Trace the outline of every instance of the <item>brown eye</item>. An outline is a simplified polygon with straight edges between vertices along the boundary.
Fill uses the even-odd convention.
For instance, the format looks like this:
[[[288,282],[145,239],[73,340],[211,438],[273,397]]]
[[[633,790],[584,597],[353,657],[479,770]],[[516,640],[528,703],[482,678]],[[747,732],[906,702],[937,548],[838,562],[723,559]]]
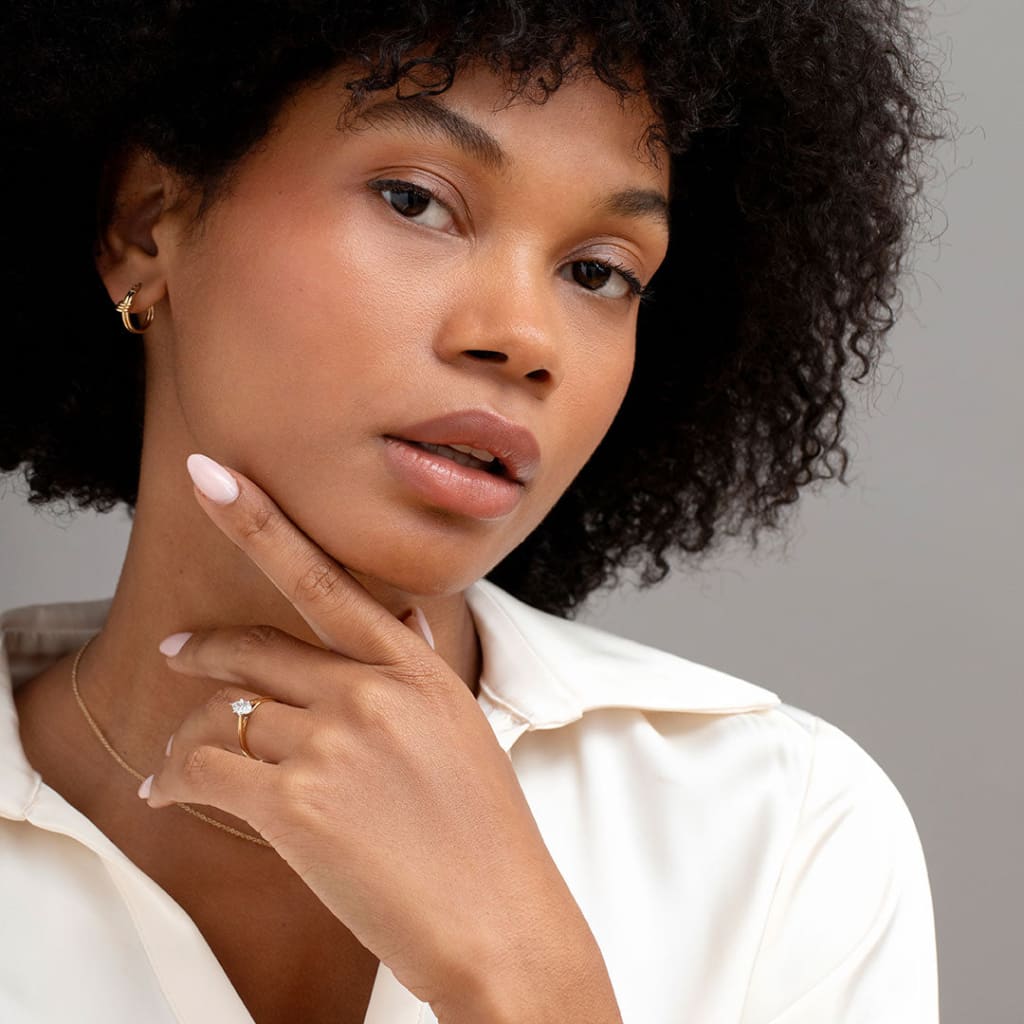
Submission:
[[[423,212],[430,204],[431,198],[423,193],[407,188],[403,189],[385,189],[381,193],[396,210],[405,216],[416,216]]]
[[[592,260],[580,260],[572,263],[574,280],[588,290],[597,292],[610,298],[624,298],[641,294],[643,290],[642,284],[634,274],[625,268],[608,262]],[[616,277],[624,283],[610,289],[604,287]]]
[[[612,271],[610,267],[595,261],[579,261],[574,264],[574,278],[586,287],[596,289],[600,288],[610,278]]]
[[[381,179],[369,183],[369,187],[380,194],[393,210],[404,218],[433,227],[444,229],[452,219],[447,207],[430,191],[408,182],[396,179]],[[433,205],[437,209],[433,216],[428,215],[422,221],[417,220],[430,210]]]

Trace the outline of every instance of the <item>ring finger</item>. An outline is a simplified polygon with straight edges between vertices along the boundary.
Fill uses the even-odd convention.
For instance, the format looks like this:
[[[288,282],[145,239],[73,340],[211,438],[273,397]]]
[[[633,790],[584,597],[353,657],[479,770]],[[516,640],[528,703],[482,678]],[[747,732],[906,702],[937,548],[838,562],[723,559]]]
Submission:
[[[180,756],[199,746],[212,745],[245,757],[239,742],[239,716],[231,706],[236,702],[270,696],[237,686],[226,685],[210,695],[205,702],[186,717],[169,741],[171,757]],[[261,702],[246,717],[244,736],[246,745],[252,757],[270,763],[279,764],[298,748],[309,730],[308,711],[271,698]]]

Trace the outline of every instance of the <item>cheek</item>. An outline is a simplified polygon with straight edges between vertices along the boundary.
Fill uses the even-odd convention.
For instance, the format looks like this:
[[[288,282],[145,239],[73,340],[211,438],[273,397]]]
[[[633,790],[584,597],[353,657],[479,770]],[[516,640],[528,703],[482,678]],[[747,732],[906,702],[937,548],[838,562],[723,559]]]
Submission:
[[[592,451],[608,431],[621,406],[629,387],[634,365],[634,347],[616,343],[606,357],[593,360],[590,365],[592,371],[586,377],[586,386],[580,390],[583,400],[578,412],[580,422],[586,424]]]
[[[173,301],[180,400],[210,441],[237,436],[241,427],[250,438],[291,436],[293,440],[313,441],[318,423],[332,430],[353,419],[353,412],[373,404],[372,396],[384,392],[409,361],[402,350],[402,339],[422,338],[431,299],[427,273],[418,276],[407,258],[396,259],[376,234],[371,218],[359,215],[330,217],[293,197],[276,205],[232,200],[230,210],[215,220],[178,281]],[[396,279],[395,264],[403,267],[402,277]]]
[[[603,441],[621,406],[628,387],[633,365],[633,352],[620,345],[610,353],[591,352],[589,358],[583,356],[566,369],[576,382],[571,389],[567,388],[557,416],[552,418],[552,423],[557,423],[561,432],[558,445],[559,463],[548,475],[547,504],[552,505],[570,485]]]

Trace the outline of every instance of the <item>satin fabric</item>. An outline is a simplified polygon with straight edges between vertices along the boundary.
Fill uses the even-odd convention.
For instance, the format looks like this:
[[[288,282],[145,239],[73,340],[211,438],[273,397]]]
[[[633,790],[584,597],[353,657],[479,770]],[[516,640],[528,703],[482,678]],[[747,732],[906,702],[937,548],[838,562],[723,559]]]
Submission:
[[[478,703],[511,761],[552,857],[596,936],[626,1024],[937,1024],[939,1017],[934,917],[926,863],[912,815],[892,782],[867,752],[840,729],[758,686],[669,653],[532,608],[485,579],[465,593],[482,642],[483,666]],[[111,604],[108,599],[13,607],[0,615],[0,1018],[6,1024],[146,1022],[150,1024],[253,1024],[253,1020],[195,924],[178,904],[31,768],[20,742],[12,690],[100,630]],[[380,964],[364,1024],[437,1024],[437,1017]],[[125,777],[125,799],[134,799],[135,782]]]

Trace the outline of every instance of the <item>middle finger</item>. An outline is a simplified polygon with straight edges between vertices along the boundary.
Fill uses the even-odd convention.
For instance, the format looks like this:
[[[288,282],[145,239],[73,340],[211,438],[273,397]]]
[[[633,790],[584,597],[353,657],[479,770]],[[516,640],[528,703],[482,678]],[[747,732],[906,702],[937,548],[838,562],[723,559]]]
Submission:
[[[166,656],[169,668],[188,675],[215,679],[251,688],[260,693],[267,693],[294,706],[310,708],[324,692],[330,678],[336,682],[340,665],[348,661],[343,656],[305,642],[284,631],[268,625],[245,625],[195,631],[176,654]]]

